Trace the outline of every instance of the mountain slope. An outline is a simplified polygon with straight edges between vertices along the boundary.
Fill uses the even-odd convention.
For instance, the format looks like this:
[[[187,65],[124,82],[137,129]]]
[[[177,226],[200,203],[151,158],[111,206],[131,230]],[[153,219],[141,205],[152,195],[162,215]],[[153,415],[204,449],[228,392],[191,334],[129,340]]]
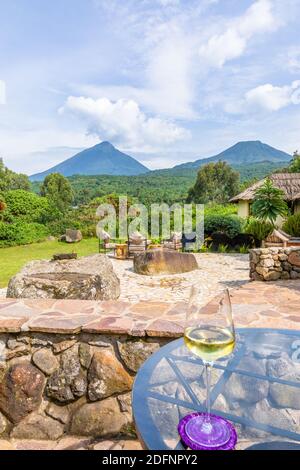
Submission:
[[[146,167],[130,156],[117,150],[113,145],[108,142],[103,142],[83,151],[55,166],[43,172],[31,176],[30,181],[42,181],[49,173],[59,173],[65,176],[71,176],[76,174],[87,175],[125,175],[127,176],[143,174],[149,171]]]
[[[231,164],[232,168],[240,173],[241,182],[254,179],[263,179],[268,175],[275,172],[287,167],[287,163],[285,161],[281,162],[272,162],[266,161],[249,164]],[[180,166],[170,169],[152,171],[151,173],[147,173],[147,175],[157,176],[174,177],[190,177],[191,179],[195,179],[197,175],[198,171],[202,164],[198,164],[200,165],[194,166],[182,167]],[[203,164],[207,163],[205,160]]]
[[[234,166],[239,165],[251,165],[256,163],[269,162],[276,163],[289,162],[292,157],[288,154],[272,147],[259,141],[247,141],[243,142],[240,142],[229,148],[217,155],[207,158],[205,158],[175,166],[172,170],[179,171],[177,170],[196,169],[205,164],[222,160]]]

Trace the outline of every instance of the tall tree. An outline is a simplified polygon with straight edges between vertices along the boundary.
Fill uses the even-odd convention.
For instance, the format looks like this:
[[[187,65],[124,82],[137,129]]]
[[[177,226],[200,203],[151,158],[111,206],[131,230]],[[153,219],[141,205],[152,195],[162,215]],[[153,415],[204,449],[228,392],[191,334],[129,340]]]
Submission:
[[[285,195],[283,191],[276,187],[274,185],[271,179],[267,178],[262,186],[257,189],[254,196],[254,200],[252,206],[252,211],[253,215],[261,220],[266,221],[270,221],[274,227],[275,226],[275,222],[278,216],[285,217],[288,212],[288,208],[287,204],[284,199]]]
[[[300,155],[298,151],[295,151],[293,156],[293,160],[292,160],[290,165],[289,167],[289,171],[293,173],[299,173],[300,171]]]
[[[5,166],[2,158],[0,158],[0,191],[5,191],[21,189],[21,190],[30,191],[31,188],[29,180],[27,176],[23,174],[19,174],[14,172],[10,170]]]
[[[40,190],[41,195],[47,197],[51,203],[55,205],[62,213],[66,212],[69,208],[74,199],[73,191],[70,183],[67,178],[62,175],[58,173],[52,173],[45,178]]]
[[[187,202],[193,202],[203,204],[210,202],[225,203],[232,197],[239,192],[239,173],[235,171],[226,162],[220,161],[215,163],[209,163],[200,168],[195,185],[189,190]]]

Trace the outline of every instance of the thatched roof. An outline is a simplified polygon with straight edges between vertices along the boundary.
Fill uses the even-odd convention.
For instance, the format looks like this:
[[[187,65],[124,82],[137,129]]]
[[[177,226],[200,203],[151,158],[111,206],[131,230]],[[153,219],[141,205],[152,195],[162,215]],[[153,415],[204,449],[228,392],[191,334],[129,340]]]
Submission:
[[[278,173],[270,176],[270,178],[273,182],[276,187],[282,190],[285,194],[285,199],[288,201],[293,201],[300,200],[300,173]],[[240,200],[246,200],[250,201],[254,199],[254,195],[256,190],[264,183],[265,179],[263,179],[251,186],[241,193],[231,199],[230,202],[237,202]]]

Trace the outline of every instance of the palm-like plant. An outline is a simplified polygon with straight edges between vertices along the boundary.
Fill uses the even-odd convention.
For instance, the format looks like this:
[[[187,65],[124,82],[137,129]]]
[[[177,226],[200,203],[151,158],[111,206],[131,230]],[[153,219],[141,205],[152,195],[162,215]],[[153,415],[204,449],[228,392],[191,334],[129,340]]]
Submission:
[[[267,178],[262,186],[257,189],[254,196],[254,201],[252,207],[253,215],[260,219],[264,221],[270,221],[273,226],[275,226],[275,222],[278,216],[285,217],[288,212],[288,208],[287,204],[284,199],[284,192],[275,186],[270,178]]]

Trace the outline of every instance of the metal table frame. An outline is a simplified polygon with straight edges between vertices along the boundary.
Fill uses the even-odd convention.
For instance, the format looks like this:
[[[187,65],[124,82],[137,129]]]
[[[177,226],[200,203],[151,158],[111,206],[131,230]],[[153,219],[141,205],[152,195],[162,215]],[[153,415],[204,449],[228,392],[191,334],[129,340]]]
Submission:
[[[152,355],[143,365],[140,369],[136,377],[132,393],[133,401],[133,413],[136,426],[139,437],[145,448],[152,449],[153,436],[155,436],[155,450],[169,450],[159,434],[151,417],[147,401],[147,398],[153,398],[162,402],[175,404],[194,411],[205,411],[204,406],[200,402],[176,364],[177,361],[193,364],[203,364],[201,360],[187,351],[186,356],[177,356],[172,353],[175,348],[182,346],[184,339],[179,339],[171,342]],[[226,366],[219,363],[214,364],[214,368],[223,370],[224,372],[211,391],[211,403],[212,413],[215,413],[235,423],[239,423],[249,427],[259,429],[263,431],[296,441],[300,441],[300,434],[283,429],[260,423],[241,417],[214,409],[214,403],[224,385],[229,379],[232,373],[242,374],[261,379],[292,386],[298,387],[300,392],[300,382],[293,382],[278,378],[261,375],[248,371],[243,370],[238,367],[245,351],[246,343],[237,349],[237,353],[231,356]],[[174,372],[178,380],[183,387],[190,398],[191,402],[183,401],[164,395],[152,390],[149,382],[152,372],[156,366],[164,357]],[[237,329],[237,334],[247,336],[247,341],[259,333],[275,333],[300,337],[300,331],[291,330],[261,329],[245,328],[247,329]],[[183,444],[179,441],[175,450],[184,450]],[[153,387],[158,384],[152,384]]]

